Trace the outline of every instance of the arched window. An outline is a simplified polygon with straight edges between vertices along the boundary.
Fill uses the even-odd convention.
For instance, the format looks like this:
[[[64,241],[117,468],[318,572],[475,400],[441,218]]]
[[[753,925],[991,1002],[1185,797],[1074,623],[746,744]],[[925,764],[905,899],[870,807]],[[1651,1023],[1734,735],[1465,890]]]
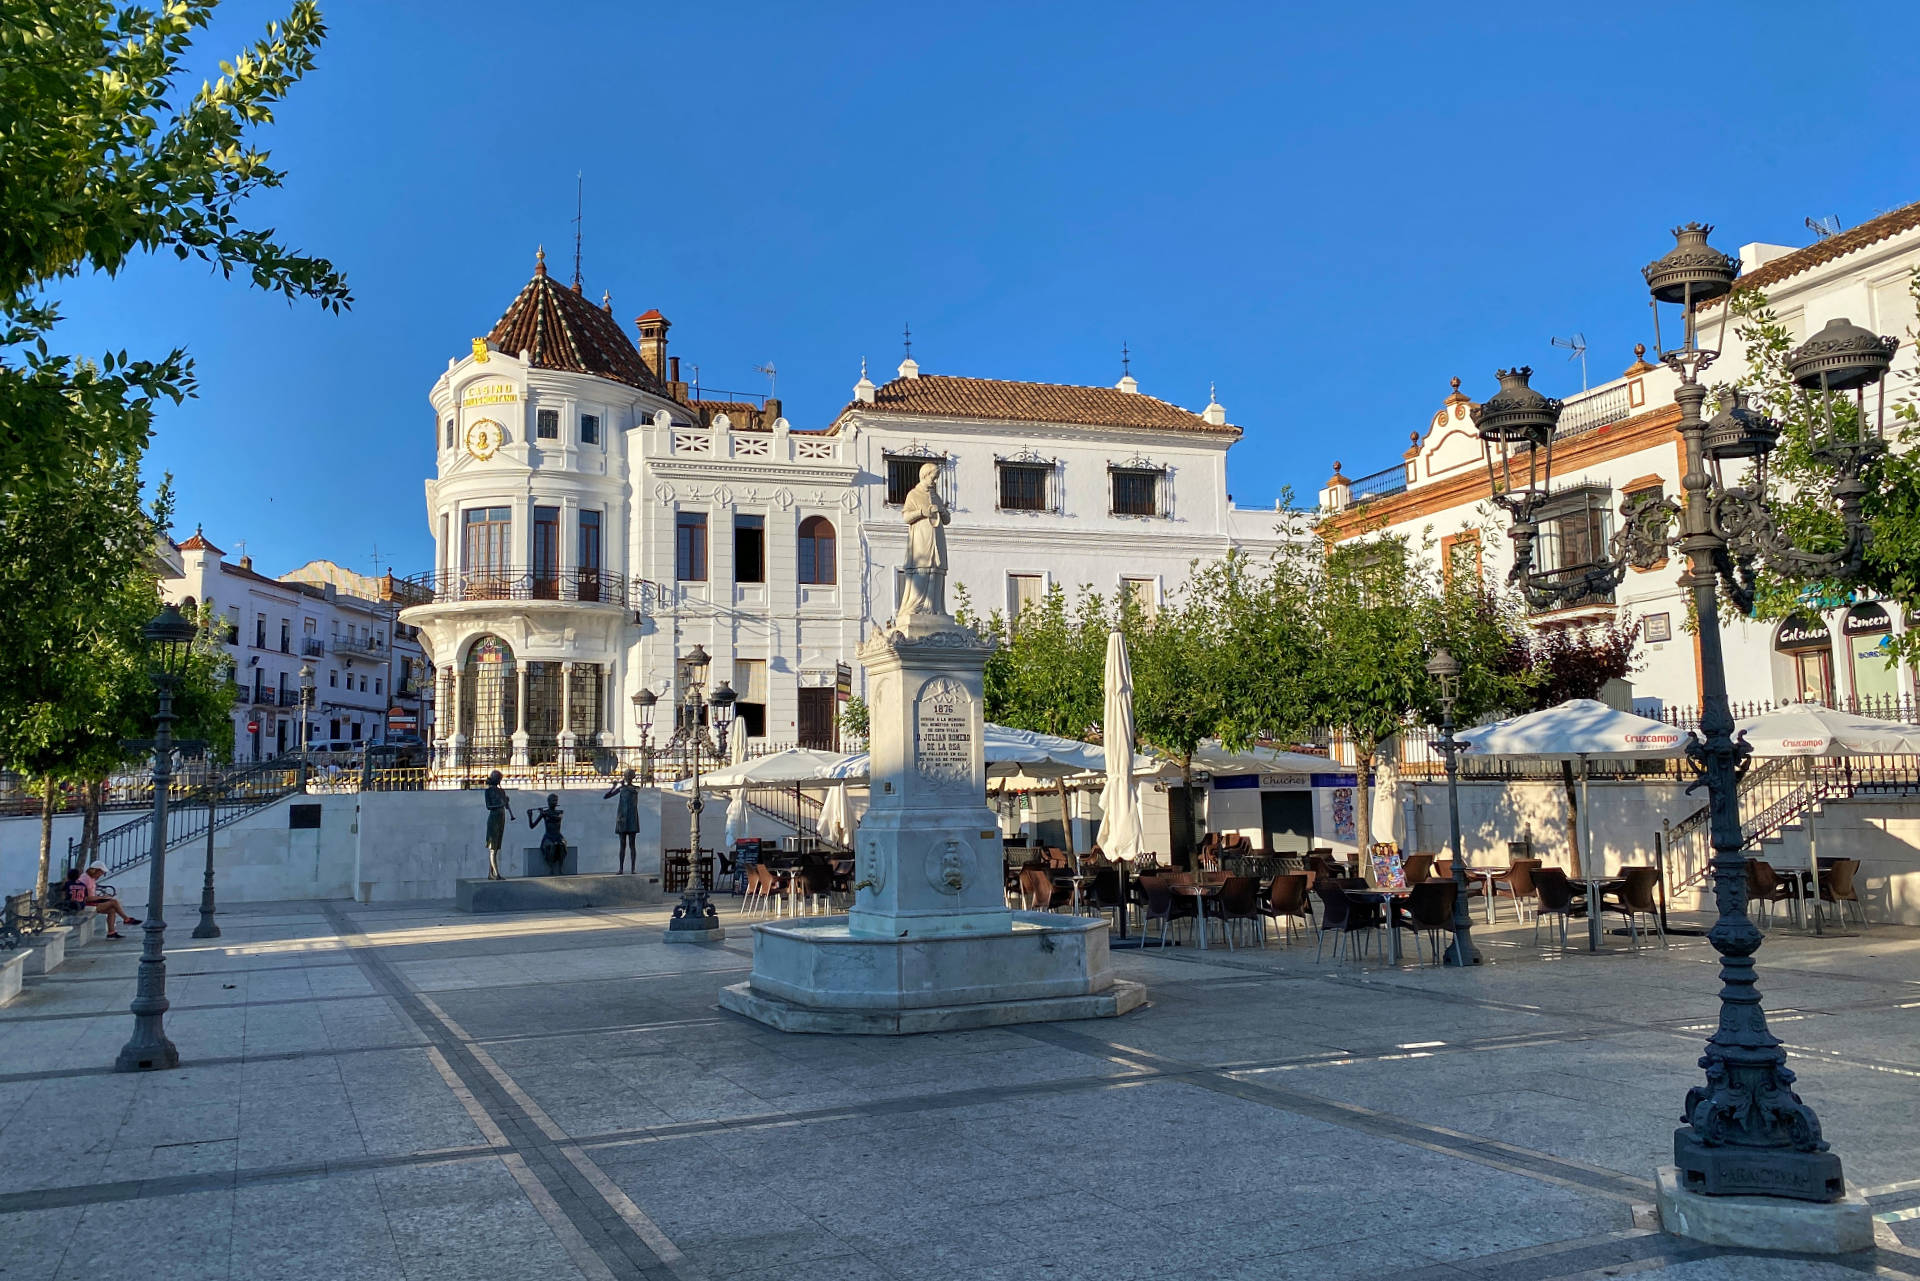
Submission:
[[[799,526],[798,580],[801,584],[818,585],[834,585],[837,581],[834,526],[824,517],[815,515],[805,518]]]

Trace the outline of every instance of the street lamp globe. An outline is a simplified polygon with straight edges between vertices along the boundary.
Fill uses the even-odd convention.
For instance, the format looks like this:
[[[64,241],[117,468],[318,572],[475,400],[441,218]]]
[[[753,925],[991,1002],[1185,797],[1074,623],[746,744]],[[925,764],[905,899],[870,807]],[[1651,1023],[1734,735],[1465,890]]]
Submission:
[[[1451,703],[1456,699],[1462,664],[1444,647],[1437,647],[1425,667],[1427,672],[1438,683],[1441,701]]]
[[[736,692],[731,689],[729,682],[722,680],[708,697],[708,703],[711,709],[714,727],[723,734],[731,723],[734,715],[734,707],[737,697]]]
[[[183,675],[196,631],[195,625],[183,616],[176,605],[168,602],[157,616],[144,626],[142,634],[149,647],[159,674],[170,680],[176,680]]]

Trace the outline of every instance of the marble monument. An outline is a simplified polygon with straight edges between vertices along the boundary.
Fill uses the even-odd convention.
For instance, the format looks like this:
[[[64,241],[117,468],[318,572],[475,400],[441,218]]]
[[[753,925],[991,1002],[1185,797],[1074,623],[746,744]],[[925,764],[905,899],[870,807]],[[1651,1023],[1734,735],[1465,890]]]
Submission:
[[[855,899],[848,915],[756,923],[752,977],[721,992],[721,1005],[784,1031],[892,1034],[1118,1015],[1144,1002],[1145,988],[1112,976],[1105,919],[1008,910],[1004,891],[1004,855],[995,814],[985,803],[983,671],[995,644],[956,622],[945,608],[947,510],[929,466],[902,509],[911,533],[901,606],[893,621],[870,637],[857,653],[869,676],[870,807],[856,835]]]

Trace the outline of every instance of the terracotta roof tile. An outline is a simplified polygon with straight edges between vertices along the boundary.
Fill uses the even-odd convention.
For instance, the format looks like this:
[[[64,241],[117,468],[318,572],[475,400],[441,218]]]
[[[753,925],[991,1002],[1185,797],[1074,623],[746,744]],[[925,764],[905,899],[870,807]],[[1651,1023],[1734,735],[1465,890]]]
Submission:
[[[897,378],[876,389],[874,403],[852,402],[840,416],[853,412],[1070,424],[1087,426],[1175,430],[1238,436],[1240,429],[1232,425],[1216,425],[1183,408],[1153,397],[1109,388],[921,374],[918,378]]]
[[[211,552],[216,555],[224,555],[223,551],[204,538],[201,528],[197,525],[195,534],[175,546],[181,551],[194,550]]]
[[[642,361],[635,346],[611,314],[549,277],[541,266],[486,337],[497,348],[513,355],[526,350],[534,367],[595,374],[664,396],[666,389]]]
[[[1869,246],[1894,235],[1920,227],[1920,201],[1876,217],[1838,234],[1825,238],[1797,251],[1779,257],[1740,277],[1735,289],[1764,288]],[[1701,305],[1703,309],[1716,305],[1718,301]]]

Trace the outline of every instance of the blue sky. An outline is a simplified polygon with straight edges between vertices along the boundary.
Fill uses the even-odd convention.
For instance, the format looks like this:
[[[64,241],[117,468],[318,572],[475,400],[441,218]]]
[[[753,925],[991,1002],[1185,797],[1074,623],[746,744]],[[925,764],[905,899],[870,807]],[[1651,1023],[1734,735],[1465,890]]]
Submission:
[[[1127,342],[1142,390],[1199,409],[1211,382],[1246,437],[1231,454],[1230,488],[1241,503],[1269,503],[1286,484],[1310,499],[1337,457],[1356,475],[1393,462],[1458,376],[1484,397],[1496,366],[1529,361],[1548,391],[1578,391],[1580,371],[1548,338],[1583,331],[1595,382],[1615,374],[1651,336],[1639,267],[1667,249],[1669,225],[1694,217],[1718,223],[1717,244],[1807,242],[1804,217],[1836,214],[1847,226],[1920,197],[1920,155],[1914,148],[1920,8],[1773,4],[1643,5],[862,5],[440,4],[331,0],[321,62],[261,138],[292,176],[251,218],[343,267],[358,301],[344,317],[270,299],[171,260],[138,263],[119,278],[62,282],[64,350],[188,348],[198,361],[202,396],[162,415],[148,471],[175,473],[179,533],[199,522],[231,554],[240,540],[269,573],[321,556],[408,573],[432,563],[421,486],[434,461],[427,391],[447,360],[488,329],[528,276],[541,241],[557,274],[570,272],[576,171],[585,173],[584,280],[592,298],[609,289],[622,322],[653,306],[673,320],[672,347],[709,387],[765,390],[755,366],[774,361],[788,416],[800,427],[824,426],[847,399],[864,355],[879,372],[898,364],[903,321],[926,372],[1110,385]],[[201,52],[225,57],[278,14],[275,5],[231,0]]]

